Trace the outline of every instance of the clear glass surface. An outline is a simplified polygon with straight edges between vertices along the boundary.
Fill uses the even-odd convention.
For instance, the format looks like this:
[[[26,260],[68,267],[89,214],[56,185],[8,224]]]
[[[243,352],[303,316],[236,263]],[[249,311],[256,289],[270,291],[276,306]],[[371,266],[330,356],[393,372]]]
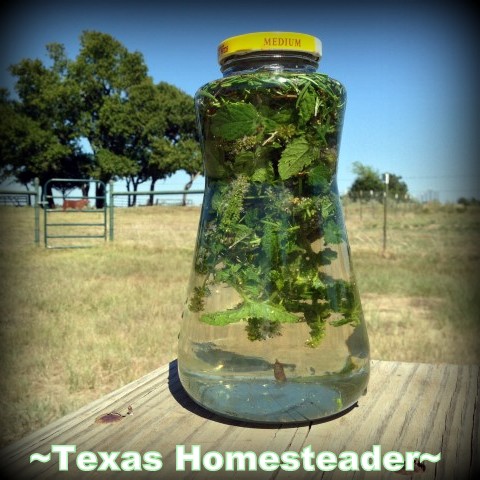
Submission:
[[[312,421],[338,413],[355,403],[366,388],[369,376],[369,344],[353,269],[346,230],[336,183],[336,170],[346,93],[340,83],[326,76],[297,68],[292,70],[264,69],[226,76],[199,89],[195,98],[198,123],[205,164],[206,186],[190,282],[180,331],[178,360],[180,380],[191,397],[202,406],[221,415],[240,420],[271,423]]]

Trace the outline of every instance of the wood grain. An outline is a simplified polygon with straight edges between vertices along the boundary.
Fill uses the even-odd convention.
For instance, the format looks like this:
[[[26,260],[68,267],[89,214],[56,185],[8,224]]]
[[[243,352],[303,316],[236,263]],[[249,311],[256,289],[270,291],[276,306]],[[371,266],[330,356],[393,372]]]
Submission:
[[[262,479],[401,479],[410,477],[386,470],[379,472],[342,472],[337,469],[331,472],[298,470],[292,473],[278,469],[268,473],[262,470],[241,472],[209,472],[203,469],[198,472],[176,472],[175,445],[184,445],[188,451],[192,445],[200,445],[202,452],[252,451],[258,454],[267,451],[281,453],[287,451],[301,452],[309,444],[314,452],[330,451],[336,454],[345,451],[365,452],[372,449],[372,445],[380,445],[383,453],[390,451],[417,451],[435,454],[441,452],[443,458],[437,463],[425,462],[425,471],[411,477],[422,479],[473,479],[479,471],[479,366],[439,365],[372,361],[372,372],[367,394],[359,400],[358,405],[339,417],[311,424],[259,426],[223,419],[197,406],[179,384],[176,361],[169,364],[51,424],[0,451],[0,466],[10,477],[19,479],[76,478],[106,478],[205,479],[209,478]],[[31,453],[49,454],[52,445],[76,445],[76,452],[90,451],[95,452],[157,451],[162,454],[163,468],[156,472],[83,472],[78,469],[72,453],[68,472],[59,472],[55,454],[49,463],[29,462]],[[110,423],[95,422],[99,417],[109,413],[124,415],[121,419]]]

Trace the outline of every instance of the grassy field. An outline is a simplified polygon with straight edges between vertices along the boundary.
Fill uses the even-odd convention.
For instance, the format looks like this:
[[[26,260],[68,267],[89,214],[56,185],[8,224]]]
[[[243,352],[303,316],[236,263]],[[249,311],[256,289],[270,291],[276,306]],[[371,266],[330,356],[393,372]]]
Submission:
[[[198,207],[148,207],[115,210],[115,242],[103,242],[91,249],[50,250],[33,244],[33,211],[29,208],[2,207],[0,243],[1,401],[0,446],[9,443],[100,396],[174,359],[180,319],[189,276],[199,214]],[[388,239],[386,255],[382,251],[383,210],[378,206],[347,205],[346,216],[350,243],[369,333],[373,358],[434,363],[480,363],[478,344],[479,332],[480,210],[471,209],[461,212],[452,207],[410,207],[391,211],[388,220]]]

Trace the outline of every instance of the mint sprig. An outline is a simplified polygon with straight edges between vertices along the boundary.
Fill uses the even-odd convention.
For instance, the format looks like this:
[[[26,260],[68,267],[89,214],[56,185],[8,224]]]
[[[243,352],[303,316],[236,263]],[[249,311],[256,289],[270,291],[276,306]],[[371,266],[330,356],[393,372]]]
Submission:
[[[278,169],[279,175],[282,180],[286,180],[300,173],[315,160],[315,153],[310,143],[305,137],[300,137],[290,142],[284,149],[279,162]]]
[[[213,116],[211,125],[212,133],[226,140],[233,140],[253,134],[256,130],[260,118],[254,106],[247,103],[235,102],[237,103],[228,103],[219,108],[215,115]]]
[[[198,284],[192,291],[189,306],[202,322],[217,327],[243,322],[249,339],[253,341],[263,340],[280,335],[284,324],[306,322],[310,329],[309,346],[317,346],[325,334],[326,326],[357,325],[360,320],[361,310],[353,279],[334,279],[324,270],[338,260],[335,246],[345,241],[345,230],[336,187],[334,183],[339,138],[346,94],[339,83],[322,74],[277,74],[267,72],[228,77],[204,86],[197,94],[198,121],[202,135],[208,189],[201,221],[195,266]],[[240,300],[234,308],[215,310],[208,304],[212,289],[226,286],[235,290]]]

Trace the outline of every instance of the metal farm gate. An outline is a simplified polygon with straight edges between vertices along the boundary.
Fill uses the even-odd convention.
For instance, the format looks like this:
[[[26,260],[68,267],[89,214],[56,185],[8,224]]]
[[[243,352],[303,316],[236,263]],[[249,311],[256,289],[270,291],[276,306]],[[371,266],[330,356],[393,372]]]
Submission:
[[[95,183],[95,196],[62,196],[63,204],[55,208],[49,208],[49,201],[55,200],[55,195],[44,195],[44,234],[45,248],[85,248],[94,246],[100,239],[107,240],[107,212],[106,189],[105,184],[99,180],[59,179],[52,179],[47,181],[44,187],[46,193],[51,191],[50,184],[57,186],[62,183],[73,185],[78,184],[78,188],[87,183]],[[101,199],[102,208],[95,208],[96,201]],[[99,184],[104,195],[98,197]]]

